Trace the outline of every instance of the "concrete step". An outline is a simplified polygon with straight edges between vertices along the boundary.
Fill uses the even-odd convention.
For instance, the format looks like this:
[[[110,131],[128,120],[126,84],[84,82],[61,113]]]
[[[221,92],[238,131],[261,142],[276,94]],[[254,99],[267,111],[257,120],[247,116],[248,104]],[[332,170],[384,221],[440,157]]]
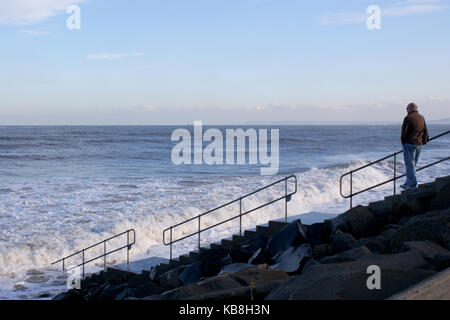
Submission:
[[[244,232],[244,236],[246,240],[252,240],[256,238],[261,234],[259,233],[255,230],[247,230],[245,231]]]
[[[281,229],[289,223],[285,222],[279,221],[274,221],[270,220],[268,224],[269,226],[269,230],[272,235]]]
[[[444,177],[440,177],[436,179],[435,180],[435,192],[439,192],[441,189],[447,185],[450,185],[450,176],[446,176]]]
[[[268,226],[267,224],[267,226],[263,225],[258,225],[256,228],[256,230],[259,234],[269,236],[270,234],[270,230]]]
[[[189,264],[193,262],[193,260],[190,255],[191,254],[187,254],[179,256],[179,260],[181,264]]]
[[[232,236],[233,242],[233,244],[236,245],[241,245],[248,240],[244,237],[246,236],[234,235]]]

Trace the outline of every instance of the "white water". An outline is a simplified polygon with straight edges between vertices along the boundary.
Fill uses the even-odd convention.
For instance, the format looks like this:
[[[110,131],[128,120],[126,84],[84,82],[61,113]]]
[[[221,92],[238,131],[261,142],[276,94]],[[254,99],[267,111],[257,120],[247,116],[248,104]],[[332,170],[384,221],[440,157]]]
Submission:
[[[42,294],[48,294],[48,299],[65,289],[65,276],[60,273],[61,266],[50,266],[50,262],[133,227],[136,231],[137,241],[130,252],[132,260],[153,256],[168,257],[170,249],[162,244],[162,231],[166,228],[259,188],[281,177],[241,177],[201,178],[155,178],[127,184],[121,183],[109,183],[99,180],[80,181],[62,180],[39,184],[27,183],[20,185],[0,185],[2,200],[0,204],[2,230],[1,237],[9,244],[0,249],[0,299],[36,299]],[[348,209],[348,200],[342,199],[339,193],[339,176],[350,168],[313,169],[298,174],[298,191],[287,205],[290,216],[312,212],[328,214],[339,214]],[[391,177],[391,171],[387,164],[367,168],[355,175],[353,181],[355,190],[378,183]],[[244,230],[271,220],[284,217],[284,201],[253,212],[243,218]],[[243,212],[283,195],[284,183],[243,200]],[[238,219],[202,234],[202,245],[228,237],[239,232],[239,223]],[[238,214],[240,208],[237,203],[202,218],[202,228]],[[354,198],[354,204],[366,204],[371,201],[379,200],[392,193],[392,183]],[[418,175],[421,183],[429,181],[450,171],[447,163],[423,171]],[[197,237],[192,237],[174,246],[174,256],[188,252],[197,246]],[[196,231],[198,225],[196,220],[174,231],[174,238]],[[125,262],[126,250],[108,256],[108,263]],[[48,281],[37,283],[26,282],[38,269]],[[121,247],[127,240],[123,237],[108,244],[109,248]],[[103,262],[100,258],[97,265],[91,264],[86,271],[91,272],[99,270]],[[361,166],[366,162],[352,163],[351,168]],[[99,246],[99,251],[90,253],[91,257],[104,249]],[[348,185],[344,184],[344,192],[348,191]],[[317,214],[320,221],[322,215]]]

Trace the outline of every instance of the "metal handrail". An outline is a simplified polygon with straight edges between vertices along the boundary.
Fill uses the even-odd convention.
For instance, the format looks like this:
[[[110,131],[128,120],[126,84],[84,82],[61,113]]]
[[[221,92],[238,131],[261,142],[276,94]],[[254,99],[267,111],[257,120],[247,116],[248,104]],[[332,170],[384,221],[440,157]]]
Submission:
[[[68,271],[78,267],[82,266],[82,273],[84,278],[85,272],[85,264],[86,264],[103,257],[104,259],[104,267],[106,270],[106,256],[113,253],[123,249],[127,247],[127,264],[129,264],[129,252],[131,249],[132,245],[134,245],[136,240],[136,233],[134,229],[130,229],[115,235],[111,237],[92,245],[60,259],[52,263],[52,265],[62,262],[63,271]],[[106,253],[106,243],[111,240],[123,235],[127,233],[127,245],[113,250]],[[94,258],[85,261],[85,251],[86,251],[99,245],[103,243],[104,252],[103,254]],[[65,260],[72,257],[81,254],[82,254],[82,263],[75,266],[69,268],[65,268]],[[130,233],[133,233],[133,240],[134,241],[130,242]]]
[[[389,155],[347,172],[340,176],[340,194],[344,199],[350,198],[350,208],[352,208],[352,200],[353,196],[357,195],[362,193],[373,189],[393,181],[393,194],[396,195],[396,180],[402,178],[407,175],[404,174],[397,176],[396,171],[397,159],[397,155],[403,153],[403,150],[400,150]],[[390,158],[394,156],[393,169],[393,178],[387,180],[364,189],[353,193],[353,173],[354,173],[368,167],[385,160]],[[342,190],[342,182],[343,178],[348,175],[350,175],[350,186],[349,184],[350,192],[348,195],[343,195]],[[416,169],[418,171],[425,169],[429,167],[450,159],[450,155],[449,157],[443,158],[439,160]],[[450,130],[449,130],[429,139],[428,142],[448,134]]]
[[[257,210],[280,200],[285,199],[285,219],[287,222],[287,202],[291,201],[291,196],[297,192],[297,178],[294,174],[274,182],[261,188],[236,199],[217,207],[177,224],[171,226],[163,231],[163,242],[165,246],[170,245],[170,260],[172,260],[172,245],[177,242],[198,234],[198,247],[200,250],[200,240],[201,242],[200,233],[223,224],[235,219],[239,218],[239,224],[240,230],[239,235],[242,235],[242,216]],[[259,192],[282,182],[285,181],[285,191],[284,195],[278,198],[245,212],[242,212],[242,200],[250,196]],[[201,217],[222,208],[237,202],[239,201],[239,215],[229,218],[211,226],[201,229]],[[198,231],[187,235],[173,241],[173,229],[179,226],[195,220],[198,219]],[[288,180],[294,179],[295,183],[295,190],[288,194]],[[170,231],[170,241],[166,243],[166,232]]]

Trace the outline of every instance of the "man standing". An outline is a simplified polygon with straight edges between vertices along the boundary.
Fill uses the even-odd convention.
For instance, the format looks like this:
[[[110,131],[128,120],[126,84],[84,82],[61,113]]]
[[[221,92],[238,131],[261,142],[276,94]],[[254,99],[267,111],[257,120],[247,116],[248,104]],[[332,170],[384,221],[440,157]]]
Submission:
[[[415,171],[419,158],[422,146],[428,142],[429,138],[425,121],[423,116],[419,114],[417,106],[414,102],[407,105],[407,115],[404,119],[402,127],[401,138],[406,169],[406,183],[400,186],[403,189],[417,190],[417,183]]]

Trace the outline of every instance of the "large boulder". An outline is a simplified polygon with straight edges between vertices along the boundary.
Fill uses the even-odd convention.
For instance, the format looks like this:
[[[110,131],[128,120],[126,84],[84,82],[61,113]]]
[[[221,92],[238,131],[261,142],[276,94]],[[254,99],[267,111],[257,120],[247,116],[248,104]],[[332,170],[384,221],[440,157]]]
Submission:
[[[199,282],[187,286],[183,286],[170,291],[165,292],[158,297],[165,300],[170,300],[191,299],[191,297],[195,297],[225,290],[240,290],[244,287],[255,287],[274,282],[287,279],[287,275],[285,271],[267,269],[267,265],[263,264],[236,272],[231,274],[227,273],[219,276],[211,277]]]
[[[435,210],[446,209],[450,207],[450,184],[449,184],[440,189],[440,190],[432,200],[431,199],[430,206],[429,210]]]
[[[391,247],[393,252],[399,252],[404,242],[417,240],[418,241],[430,240],[450,250],[450,216],[444,215],[439,215],[432,217],[427,217],[419,218],[420,216],[411,219],[397,230],[391,240]]]
[[[346,217],[346,223],[349,228],[349,232],[356,238],[362,238],[371,236],[375,235],[378,231],[378,225],[376,221],[372,212],[367,209],[369,208],[359,205],[345,212],[344,214]]]
[[[313,224],[306,227],[306,234],[308,243],[309,243],[314,246],[314,245],[318,245],[330,242],[331,240],[331,236],[333,228],[331,221],[323,221],[325,222],[317,223]]]
[[[334,270],[334,265],[325,265],[325,268],[321,268],[320,273],[314,272],[309,272],[305,273],[300,276],[293,276],[289,278],[269,294],[265,300],[335,300],[339,299],[364,300],[376,300],[385,299],[396,293],[401,291],[420,281],[433,275],[436,272],[425,270],[399,269],[395,268],[381,269],[381,289],[368,290],[367,281],[370,275],[364,270],[359,271],[343,269]],[[315,265],[310,270],[316,267]]]
[[[270,237],[267,244],[266,250],[271,257],[274,257],[278,253],[283,251],[295,243],[298,245],[306,242],[307,235],[301,223],[300,219],[297,219],[282,228]]]
[[[355,248],[347,250],[332,256],[325,257],[318,262],[325,264],[333,263],[337,263],[356,260],[364,256],[373,253],[365,246],[360,246]]]
[[[415,250],[419,250],[417,251],[421,252],[425,259],[431,262],[432,262],[437,255],[450,255],[450,251],[435,243],[427,240],[425,241],[407,241],[403,243],[401,251]]]
[[[268,268],[273,269],[277,269],[282,270],[288,273],[299,273],[307,260],[311,258],[311,248],[309,244],[304,244],[296,248],[292,247],[287,248],[286,250],[276,256],[275,263]]]
[[[342,230],[337,230],[334,235],[333,238],[332,242],[333,248],[334,253],[338,253],[344,251],[357,247],[359,244],[358,242],[351,234],[340,231]]]

